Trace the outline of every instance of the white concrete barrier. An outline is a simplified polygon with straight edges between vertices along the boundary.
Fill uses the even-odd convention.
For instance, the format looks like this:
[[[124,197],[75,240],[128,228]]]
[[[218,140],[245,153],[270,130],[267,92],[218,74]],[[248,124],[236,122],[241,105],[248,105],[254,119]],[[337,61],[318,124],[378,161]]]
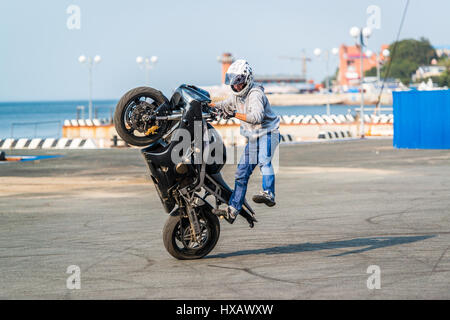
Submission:
[[[81,143],[80,148],[85,149],[94,149],[98,148],[98,147],[92,139],[86,139],[84,144],[82,144]]]
[[[72,140],[68,147],[69,149],[73,149],[78,148],[82,141],[82,139],[80,138],[76,138]]]
[[[18,140],[17,141],[17,142],[14,147],[16,149],[23,149],[27,143],[28,142],[32,140],[30,139],[23,138]]]
[[[6,149],[10,148],[14,140],[15,139],[2,139],[4,140],[0,140],[0,148]]]
[[[328,136],[326,132],[322,131],[320,132],[319,133],[317,138],[320,139],[328,139]]]
[[[375,115],[371,115],[373,125],[374,124],[375,124],[379,123],[381,118],[380,117]]]
[[[307,115],[300,121],[304,124],[307,124],[311,122],[309,121],[313,118],[312,117],[311,115]]]
[[[36,139],[32,139],[28,147],[28,149],[37,149],[39,145],[43,139],[39,138],[34,138]]]
[[[355,118],[350,114],[345,115],[346,119],[347,117],[348,122],[354,122],[355,120]]]
[[[300,116],[296,116],[293,121],[292,123],[295,124],[300,124],[302,120],[304,117],[303,115],[298,115]]]
[[[327,115],[322,115],[322,117],[327,124],[334,124],[334,122],[332,118],[331,118]]]
[[[42,149],[47,149],[51,148],[53,144],[56,140],[57,139],[52,138],[48,138],[47,140],[46,138],[42,146]]]
[[[325,122],[323,118],[319,115],[314,115],[313,117],[317,122],[317,123],[321,124],[325,124]]]
[[[340,123],[344,123],[348,122],[348,118],[347,120],[346,117],[344,115],[340,114],[336,117],[342,122]]]
[[[333,140],[342,139],[351,138],[351,134],[349,131],[345,132],[345,131],[340,130],[338,131],[320,131],[317,137],[319,139],[326,139]]]
[[[9,138],[7,139],[6,139],[2,147],[2,148],[6,149],[11,148],[14,142],[14,139]]]
[[[286,115],[282,115],[284,116],[281,116],[281,122],[285,124],[289,124],[293,121],[292,120],[291,116]]]
[[[285,118],[285,124],[289,124],[293,123],[294,119],[295,121],[296,115],[291,115],[289,116],[284,116]]]
[[[342,122],[335,114],[331,114],[330,117],[334,122],[334,123],[339,124],[343,123]]]
[[[0,148],[3,149],[94,149],[98,148],[98,146],[93,139],[84,139],[78,138],[71,140],[66,138],[58,139],[51,138],[43,139],[39,138],[31,139],[21,138],[23,139],[8,139],[0,140]]]
[[[62,138],[58,140],[56,145],[55,148],[56,149],[63,149],[65,148],[67,143],[70,140],[67,138]]]
[[[384,124],[388,123],[389,119],[389,117],[385,115],[382,115],[380,118],[380,119],[379,123]]]

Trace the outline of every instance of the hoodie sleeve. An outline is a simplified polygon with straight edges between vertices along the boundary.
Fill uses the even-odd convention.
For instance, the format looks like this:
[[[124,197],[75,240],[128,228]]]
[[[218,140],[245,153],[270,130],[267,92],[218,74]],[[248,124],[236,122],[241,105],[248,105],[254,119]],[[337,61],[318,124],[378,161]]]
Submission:
[[[263,122],[264,116],[264,95],[257,91],[252,91],[254,92],[250,92],[248,106],[246,116],[247,122],[251,124],[260,124]]]

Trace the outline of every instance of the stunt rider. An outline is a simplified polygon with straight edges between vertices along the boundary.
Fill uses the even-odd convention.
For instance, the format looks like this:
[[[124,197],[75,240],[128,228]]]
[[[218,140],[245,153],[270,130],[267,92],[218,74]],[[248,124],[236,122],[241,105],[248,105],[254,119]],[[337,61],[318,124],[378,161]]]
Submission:
[[[244,202],[250,175],[258,164],[262,175],[262,192],[253,196],[253,201],[257,203],[263,203],[270,207],[275,206],[275,175],[271,161],[280,140],[279,128],[280,118],[274,113],[264,92],[264,88],[253,81],[253,72],[247,61],[240,59],[231,64],[225,76],[225,83],[231,86],[232,93],[226,100],[210,105],[217,109],[225,119],[235,117],[241,121],[240,132],[247,140],[247,144],[239,162],[235,176],[235,187],[225,211],[225,218],[229,223],[233,223],[242,208]]]

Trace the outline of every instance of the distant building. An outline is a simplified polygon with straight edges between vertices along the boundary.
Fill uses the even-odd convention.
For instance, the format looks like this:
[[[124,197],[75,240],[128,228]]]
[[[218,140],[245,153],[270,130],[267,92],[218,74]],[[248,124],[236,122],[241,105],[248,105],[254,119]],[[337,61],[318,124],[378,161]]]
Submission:
[[[435,46],[434,48],[438,57],[440,58],[444,56],[450,57],[450,45],[446,45],[448,46]]]
[[[339,70],[337,78],[338,85],[345,86],[354,86],[359,85],[360,81],[360,72],[361,68],[360,63],[360,50],[359,46],[351,46],[341,45],[339,51]],[[374,54],[369,57],[364,54],[363,57],[363,73],[371,69],[377,65],[377,54]],[[382,45],[380,51],[381,53],[384,49],[388,49],[390,45]],[[387,58],[380,54],[380,61],[383,61]]]
[[[276,83],[271,82],[267,83],[262,83],[265,89],[265,94],[275,94],[279,93],[283,94],[302,93],[311,93],[316,91],[315,85],[313,82],[285,83]]]
[[[221,83],[224,84],[225,82],[225,75],[227,71],[230,66],[234,61],[234,58],[231,53],[224,53],[216,59],[222,64],[222,78]]]
[[[412,76],[412,82],[416,82],[422,79],[425,79],[433,77],[437,77],[441,75],[446,69],[445,66],[431,65],[433,66],[420,66]]]
[[[264,83],[305,83],[306,81],[304,77],[299,75],[255,75],[254,78],[255,82]]]

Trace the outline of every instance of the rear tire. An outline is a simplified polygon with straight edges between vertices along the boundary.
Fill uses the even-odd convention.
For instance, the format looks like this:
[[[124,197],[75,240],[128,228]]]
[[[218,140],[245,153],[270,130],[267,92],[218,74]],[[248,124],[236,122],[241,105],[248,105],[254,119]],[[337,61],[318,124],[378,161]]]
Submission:
[[[152,99],[158,106],[168,101],[166,97],[159,91],[153,88],[149,87],[138,87],[127,92],[119,101],[116,107],[114,115],[114,120],[115,128],[119,136],[127,143],[131,145],[138,146],[146,146],[152,143],[161,137],[164,132],[162,127],[158,134],[150,136],[136,136],[130,133],[126,128],[124,119],[125,113],[129,104],[136,99],[140,97],[148,97]]]
[[[163,240],[166,250],[175,258],[181,260],[199,259],[207,255],[216,245],[220,235],[220,224],[217,216],[212,213],[209,207],[202,207],[199,216],[199,222],[203,227],[207,229],[207,238],[203,244],[197,248],[191,248],[184,246],[180,237],[180,224],[181,222],[185,231],[189,230],[189,219],[184,217],[180,217],[180,215],[170,215],[163,229]]]

